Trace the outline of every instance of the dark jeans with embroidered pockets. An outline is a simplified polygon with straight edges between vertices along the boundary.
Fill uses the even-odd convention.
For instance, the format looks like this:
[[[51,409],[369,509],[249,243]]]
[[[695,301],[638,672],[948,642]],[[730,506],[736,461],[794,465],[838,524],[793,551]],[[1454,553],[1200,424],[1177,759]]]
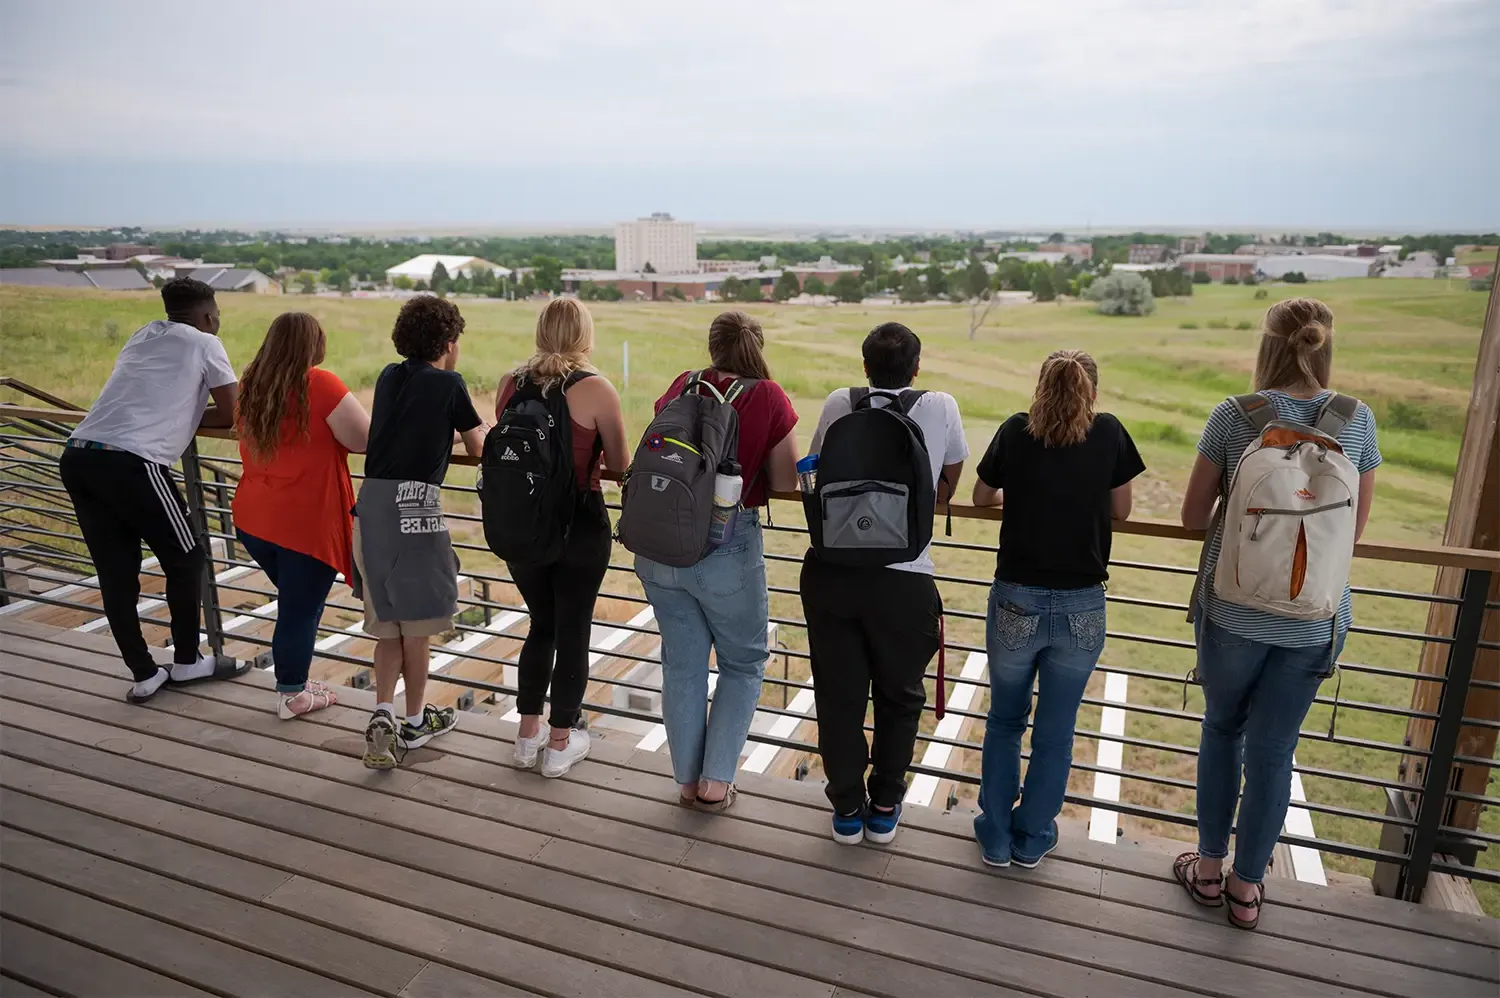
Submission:
[[[991,691],[982,755],[981,812],[974,820],[975,835],[987,857],[1003,862],[1013,854],[1028,857],[1041,855],[1050,844],[1052,823],[1061,809],[1071,766],[1074,729],[1079,705],[1102,650],[1105,634],[1105,597],[1103,585],[1071,590],[1054,590],[995,581],[989,600],[986,635]],[[1023,785],[1020,774],[1020,744],[1032,711],[1034,681],[1037,689],[1030,759]]]

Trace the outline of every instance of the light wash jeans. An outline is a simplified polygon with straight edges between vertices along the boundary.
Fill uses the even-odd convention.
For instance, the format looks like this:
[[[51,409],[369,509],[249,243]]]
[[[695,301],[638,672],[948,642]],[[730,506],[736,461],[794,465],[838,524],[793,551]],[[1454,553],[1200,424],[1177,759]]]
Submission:
[[[996,580],[988,605],[986,636],[991,693],[982,752],[981,812],[974,820],[974,833],[986,856],[1002,863],[1014,855],[1029,860],[1044,854],[1051,845],[1053,821],[1061,810],[1071,767],[1074,730],[1081,701],[1105,640],[1105,594],[1102,585],[1068,591],[1022,586]],[[1019,749],[1031,710],[1033,682],[1038,684],[1030,757],[1022,792]],[[1022,804],[1012,808],[1019,793]]]
[[[1200,614],[1195,628],[1197,639],[1197,673],[1206,699],[1197,768],[1197,808],[1200,855],[1209,858],[1226,858],[1237,799],[1240,806],[1233,873],[1245,884],[1262,882],[1289,806],[1293,755],[1302,725],[1320,685],[1330,669],[1330,645],[1290,648],[1268,644],[1234,634]],[[1346,632],[1341,632],[1333,649],[1333,659],[1341,652]]]
[[[685,785],[708,779],[732,784],[758,702],[767,656],[768,597],[762,535],[757,510],[740,511],[732,540],[691,567],[677,569],[638,556],[634,567],[656,616],[662,640],[662,712],[676,782]],[[708,697],[709,657],[711,647],[716,655],[718,677],[711,708]]]

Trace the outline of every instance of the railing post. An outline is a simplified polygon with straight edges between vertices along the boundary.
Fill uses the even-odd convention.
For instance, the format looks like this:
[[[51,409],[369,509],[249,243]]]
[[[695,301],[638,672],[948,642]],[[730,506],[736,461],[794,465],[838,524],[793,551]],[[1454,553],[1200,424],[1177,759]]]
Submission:
[[[1439,831],[1449,810],[1447,796],[1481,633],[1491,573],[1486,570],[1466,569],[1436,724],[1433,732],[1421,798],[1417,811],[1403,893],[1405,900],[1420,901],[1438,844]]]
[[[232,519],[224,472],[216,465],[209,465],[215,484],[215,502],[220,511],[218,514],[221,533],[226,534],[226,556],[230,561],[238,560],[238,556]]]
[[[203,626],[210,648],[216,656],[222,656],[224,643],[211,538],[209,537],[207,513],[204,507],[202,469],[195,440],[190,442],[182,458],[185,489],[190,518],[194,532],[205,553],[200,584]]]

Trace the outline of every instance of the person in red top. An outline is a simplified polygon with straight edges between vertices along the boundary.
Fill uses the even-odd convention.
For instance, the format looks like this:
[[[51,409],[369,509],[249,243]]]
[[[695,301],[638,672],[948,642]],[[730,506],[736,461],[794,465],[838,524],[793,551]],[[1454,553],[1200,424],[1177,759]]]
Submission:
[[[279,716],[286,720],[334,704],[336,697],[326,686],[308,679],[322,609],[338,573],[352,579],[352,511],[354,495],[347,463],[348,453],[365,451],[370,423],[368,413],[337,376],[316,366],[325,359],[326,335],[317,320],[307,313],[284,313],[273,321],[259,350],[241,379],[236,418],[243,472],[232,506],[237,536],[277,589],[277,615],[271,650],[279,702]]]
[[[768,492],[795,490],[797,449],[792,432],[798,417],[783,389],[772,380],[763,353],[764,335],[758,322],[741,311],[722,312],[710,326],[708,346],[712,366],[702,376],[722,391],[738,379],[754,382],[732,402],[739,415],[738,462],[742,469],[742,511],[736,521],[732,539],[689,568],[676,568],[638,556],[634,567],[655,613],[662,639],[662,712],[681,804],[719,812],[733,804],[735,772],[757,706],[767,654],[768,595],[759,508],[767,503]],[[657,413],[679,396],[692,372],[683,372],[656,404]],[[709,655],[712,648],[718,665],[718,678],[711,709],[708,700]]]

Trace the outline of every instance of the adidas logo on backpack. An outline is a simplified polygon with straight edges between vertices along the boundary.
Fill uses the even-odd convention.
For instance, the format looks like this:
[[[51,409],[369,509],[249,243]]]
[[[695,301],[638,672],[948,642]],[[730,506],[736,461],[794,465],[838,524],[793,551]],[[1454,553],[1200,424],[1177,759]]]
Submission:
[[[505,461],[519,461],[520,459],[519,455],[511,448],[507,447],[500,457],[500,460]]]

